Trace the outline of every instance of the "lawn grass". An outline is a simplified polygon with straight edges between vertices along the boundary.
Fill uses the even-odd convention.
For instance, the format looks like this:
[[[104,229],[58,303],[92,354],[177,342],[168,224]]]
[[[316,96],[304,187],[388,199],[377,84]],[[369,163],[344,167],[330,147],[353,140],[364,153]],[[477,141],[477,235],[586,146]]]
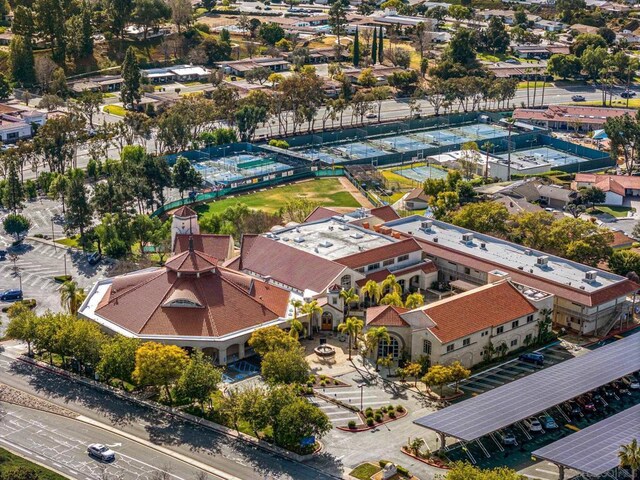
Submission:
[[[108,105],[103,108],[105,112],[113,115],[120,116],[124,117],[125,116],[127,112],[123,106],[115,105]]]
[[[235,197],[229,197],[196,207],[196,211],[201,215],[223,212],[227,207],[242,203],[251,209],[260,210],[270,213],[274,213],[284,206],[288,200],[296,198],[306,198],[326,207],[359,207],[360,205],[352,195],[344,190],[338,178],[325,178],[291,184]]]
[[[18,456],[0,447],[0,478],[6,473],[10,473],[11,469],[20,467],[31,469],[35,471],[39,480],[65,480],[65,477]]]
[[[571,103],[571,105],[582,106],[597,106],[602,107],[602,100],[597,100],[595,101],[587,101],[581,102]],[[627,108],[627,99],[621,99],[619,100],[613,100],[611,106],[614,107],[620,107]],[[629,99],[628,108],[640,108],[640,98],[633,98]],[[607,101],[607,106],[609,106],[608,103]]]
[[[79,240],[79,236],[75,236],[71,237],[63,238],[60,239],[56,239],[55,242],[56,243],[64,245],[68,247],[80,248],[78,241]]]
[[[545,88],[549,88],[554,86],[554,84],[549,82],[536,81],[536,82],[531,81],[530,83],[529,81],[529,88],[532,89],[536,88],[541,88],[544,86]],[[527,81],[523,81],[518,83],[518,89],[526,89],[527,87]]]
[[[626,218],[629,211],[631,211],[631,208],[622,206],[597,206],[594,212],[600,211],[601,213],[605,213],[618,218]]]
[[[349,473],[351,474],[349,475],[360,480],[370,480],[371,476],[377,473],[382,469],[380,466],[374,465],[370,463],[364,463],[359,465]]]

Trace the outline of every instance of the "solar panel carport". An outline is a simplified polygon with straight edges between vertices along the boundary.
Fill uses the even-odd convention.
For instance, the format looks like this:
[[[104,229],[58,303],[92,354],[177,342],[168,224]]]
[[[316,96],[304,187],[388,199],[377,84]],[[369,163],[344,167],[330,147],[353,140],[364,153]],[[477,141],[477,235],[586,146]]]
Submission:
[[[594,476],[600,476],[619,466],[618,453],[621,445],[629,444],[634,438],[640,437],[640,403],[630,408],[533,452],[532,455],[538,459],[543,459],[554,463],[561,467],[570,468]]]
[[[516,423],[640,369],[640,332],[577,357],[545,369],[482,394],[416,420],[415,423],[440,433],[443,441],[445,435],[469,442]]]

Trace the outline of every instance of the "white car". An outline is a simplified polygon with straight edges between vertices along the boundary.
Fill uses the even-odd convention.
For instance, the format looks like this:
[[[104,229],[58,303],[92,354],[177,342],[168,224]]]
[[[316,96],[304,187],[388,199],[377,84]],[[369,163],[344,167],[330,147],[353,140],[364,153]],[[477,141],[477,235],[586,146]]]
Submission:
[[[630,375],[629,375],[622,378],[622,382],[627,385],[628,388],[632,390],[636,390],[640,389],[640,383],[634,376]]]
[[[105,445],[96,443],[88,446],[87,451],[89,455],[102,461],[106,462],[110,462],[115,460],[115,452]]]
[[[541,432],[543,429],[541,424],[539,420],[534,417],[530,417],[530,418],[524,420],[523,422],[527,429],[531,432]]]
[[[369,112],[366,114],[366,118],[370,119],[374,119],[378,117],[377,113],[373,112]]]

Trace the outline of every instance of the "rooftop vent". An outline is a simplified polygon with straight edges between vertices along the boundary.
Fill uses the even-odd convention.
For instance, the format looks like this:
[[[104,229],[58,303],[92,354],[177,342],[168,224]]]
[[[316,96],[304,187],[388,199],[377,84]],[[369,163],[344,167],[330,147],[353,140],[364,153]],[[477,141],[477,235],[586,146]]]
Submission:
[[[518,266],[519,271],[520,270],[524,270],[524,266]]]
[[[433,224],[433,221],[429,220],[426,220],[421,222],[421,229],[425,231],[430,231]]]
[[[524,252],[525,255],[531,255],[531,253],[532,253],[530,249],[525,249]]]
[[[299,237],[294,238],[294,242],[299,243],[303,243],[305,241],[304,237],[299,236]]]
[[[434,237],[433,240],[434,243],[438,243],[438,237]]]
[[[545,255],[541,256],[536,259],[536,265],[540,266],[541,267],[546,267],[548,264],[549,257]]]
[[[585,272],[585,281],[590,282],[594,282],[597,278],[597,271],[593,270],[592,270]]]
[[[325,240],[319,243],[319,245],[320,247],[327,248],[331,247],[333,244],[333,243],[327,240]]]
[[[480,244],[480,248],[486,250],[486,244],[485,242],[481,242]]]
[[[338,228],[343,231],[348,231],[349,229],[350,228],[346,225],[343,224],[338,227]]]
[[[465,233],[462,235],[462,239],[463,243],[469,244],[472,243],[472,242],[474,238],[474,234],[472,233]]]
[[[298,227],[296,227],[295,230],[297,233],[300,233],[300,228]]]
[[[363,235],[360,233],[356,232],[352,234],[351,233],[350,237],[355,239],[359,239],[363,238]]]

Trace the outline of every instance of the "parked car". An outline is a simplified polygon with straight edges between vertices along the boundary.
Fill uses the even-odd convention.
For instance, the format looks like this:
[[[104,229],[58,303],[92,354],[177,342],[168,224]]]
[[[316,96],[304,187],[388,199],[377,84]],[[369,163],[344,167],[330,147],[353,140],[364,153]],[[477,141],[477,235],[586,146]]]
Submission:
[[[8,252],[5,250],[0,250],[0,261],[1,261],[5,260]]]
[[[636,92],[632,91],[624,91],[619,95],[623,98],[631,98],[636,95]]]
[[[582,410],[578,404],[576,402],[572,401],[568,401],[563,404],[563,408],[565,412],[566,413],[570,416],[578,416],[582,414]]]
[[[11,290],[6,290],[1,293],[0,294],[0,301],[15,301],[22,300],[23,298],[23,294],[22,290],[16,289],[9,289]]]
[[[508,430],[501,430],[497,432],[498,437],[500,441],[503,445],[517,445],[517,440],[515,436],[512,431]]]
[[[549,415],[543,415],[538,417],[538,419],[542,426],[545,430],[557,429],[558,425],[554,419],[554,418]]]
[[[538,419],[534,417],[530,417],[530,418],[524,420],[523,422],[526,428],[531,432],[541,432],[543,429],[542,425]]]
[[[588,395],[581,395],[577,400],[577,402],[580,406],[582,410],[588,413],[592,413],[596,411],[596,408],[593,401],[592,400]]]
[[[610,384],[611,386],[618,396],[629,394],[630,394],[628,387],[623,383],[619,381],[615,381]]]
[[[640,389],[640,383],[636,377],[631,375],[629,375],[622,378],[621,381],[623,383],[630,389],[632,390],[636,390]]]
[[[377,113],[373,112],[369,112],[366,114],[366,118],[370,119],[374,119],[378,117]]]
[[[115,460],[115,452],[105,445],[101,444],[90,444],[87,449],[88,454],[93,457],[105,462],[110,462]]]
[[[504,63],[513,64],[519,64],[521,63],[517,60],[512,58],[504,61]]]
[[[602,398],[610,400],[615,398],[615,394],[612,389],[604,386],[598,389],[598,393],[602,396]]]
[[[102,257],[102,256],[99,252],[95,252],[93,253],[87,257],[87,262],[91,265],[95,265],[99,263]]]
[[[581,102],[586,100],[585,96],[581,95],[574,95],[571,97],[572,101],[579,102]]]
[[[544,355],[540,353],[534,352],[528,352],[530,353],[526,353],[522,354],[518,357],[520,361],[531,363],[542,366],[544,363]]]

